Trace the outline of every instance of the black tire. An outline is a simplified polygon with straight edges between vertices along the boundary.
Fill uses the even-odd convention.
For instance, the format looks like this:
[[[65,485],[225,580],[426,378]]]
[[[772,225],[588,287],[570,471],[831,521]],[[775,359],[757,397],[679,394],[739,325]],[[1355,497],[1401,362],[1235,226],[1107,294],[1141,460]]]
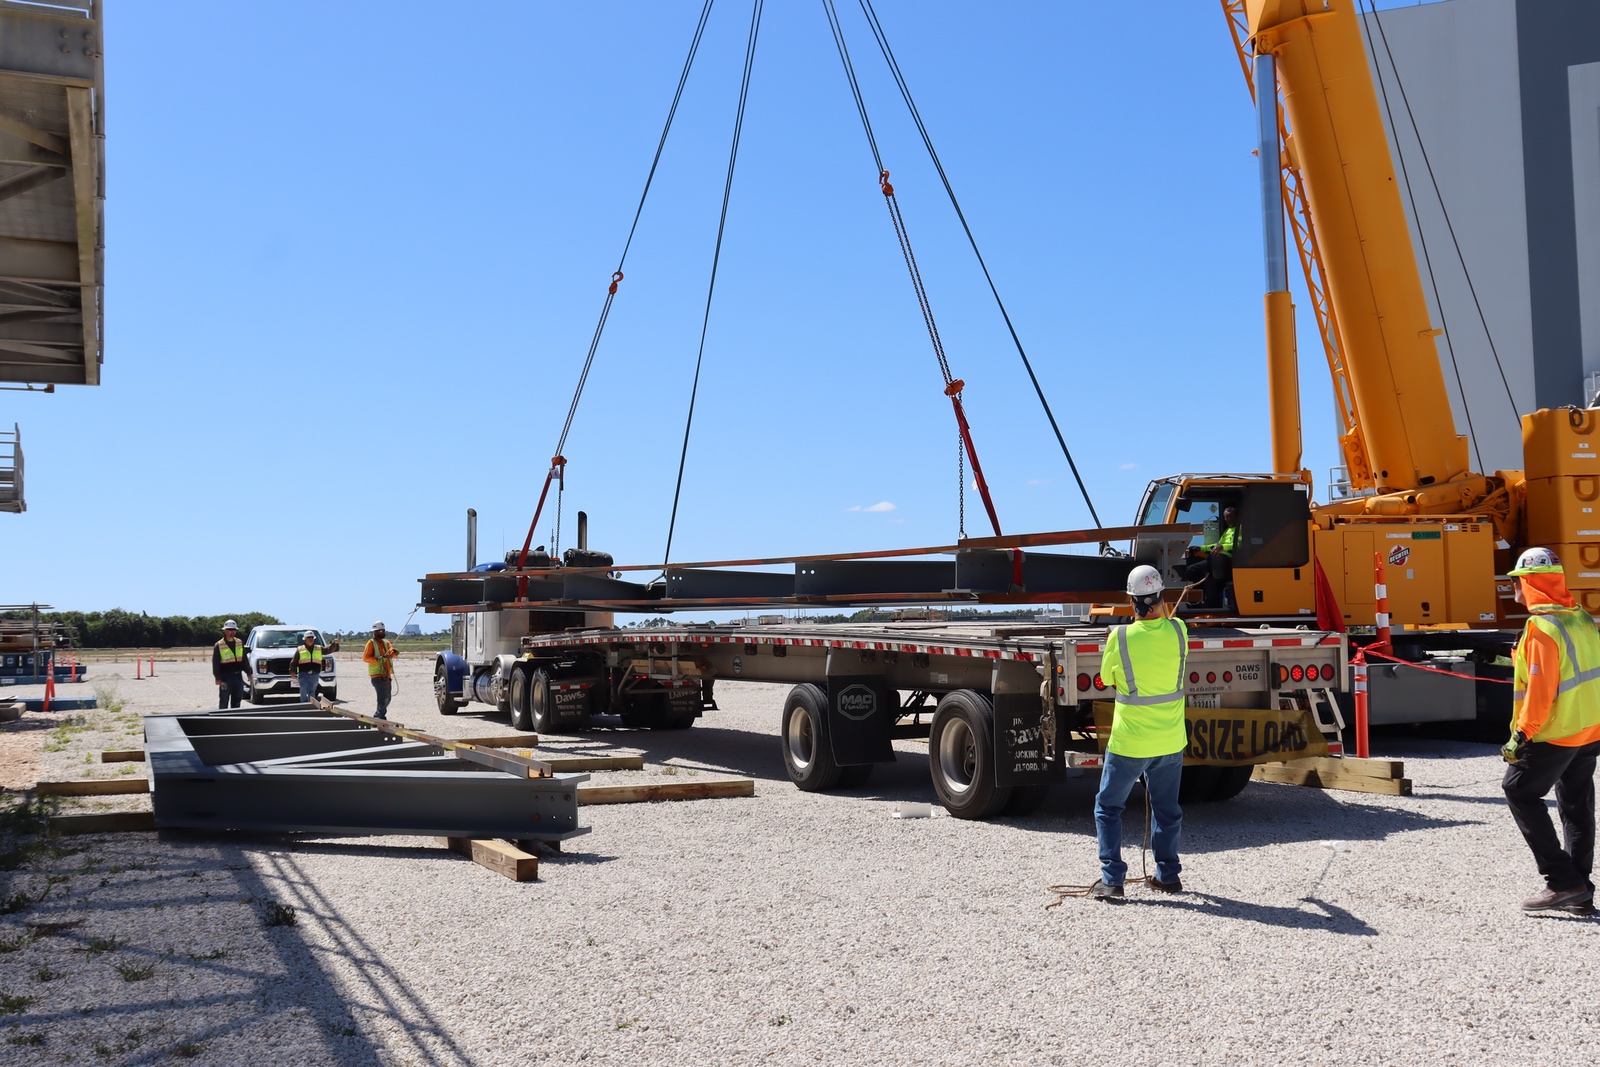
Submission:
[[[534,670],[529,679],[529,717],[530,728],[536,732],[544,733],[553,731],[555,725],[550,676],[545,670]]]
[[[834,761],[827,724],[827,694],[818,686],[809,683],[795,686],[786,699],[782,714],[780,736],[785,766],[790,779],[800,790],[810,792],[826,792],[838,786],[843,770]]]
[[[1012,798],[1013,788],[997,786],[993,746],[993,708],[987,697],[973,690],[957,690],[946,695],[936,708],[930,729],[929,750],[930,771],[936,793],[941,803],[952,816],[965,819],[986,819],[1000,812]]]
[[[1004,808],[1004,814],[1010,816],[1025,816],[1035,813],[1049,794],[1049,784],[1036,784],[1036,785],[1013,787],[1011,798]]]
[[[250,685],[247,690],[246,697],[249,703],[253,705],[261,705],[265,703],[265,697],[258,691],[254,685]]]
[[[675,709],[669,697],[661,700],[659,715],[651,724],[651,729],[662,730],[682,730],[692,728],[697,718],[696,709]]]
[[[438,711],[442,715],[455,715],[462,704],[449,694],[447,687],[445,665],[440,661],[436,666],[433,683]]]
[[[837,787],[844,789],[851,789],[863,787],[870,779],[877,764],[862,764],[842,767]]]
[[[1221,784],[1223,773],[1228,768],[1202,765],[1185,765],[1182,770],[1178,799],[1180,804],[1190,804],[1208,802]]]
[[[1220,772],[1218,785],[1208,798],[1210,802],[1222,802],[1230,800],[1237,796],[1252,781],[1253,766],[1219,767]]]
[[[654,727],[659,719],[659,706],[665,695],[658,692],[634,692],[620,698],[617,704],[617,712],[624,726],[633,729],[645,729]]]
[[[528,676],[527,671],[519,667],[513,667],[509,688],[509,721],[512,729],[525,732],[533,729],[530,707]]]

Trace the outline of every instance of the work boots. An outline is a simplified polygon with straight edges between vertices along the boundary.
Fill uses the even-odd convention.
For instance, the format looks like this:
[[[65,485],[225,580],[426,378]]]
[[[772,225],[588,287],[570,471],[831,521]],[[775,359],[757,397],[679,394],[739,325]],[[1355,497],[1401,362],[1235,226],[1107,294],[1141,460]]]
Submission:
[[[1586,886],[1580,886],[1572,889],[1562,890],[1544,889],[1523,901],[1520,908],[1525,912],[1530,913],[1557,910],[1570,910],[1581,911],[1592,904],[1593,892]]]

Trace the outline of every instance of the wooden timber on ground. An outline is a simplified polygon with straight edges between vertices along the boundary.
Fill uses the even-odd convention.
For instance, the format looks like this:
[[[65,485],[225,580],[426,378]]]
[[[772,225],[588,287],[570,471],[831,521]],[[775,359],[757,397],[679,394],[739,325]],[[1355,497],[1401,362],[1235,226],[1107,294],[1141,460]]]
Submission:
[[[1412,781],[1404,776],[1403,761],[1353,758],[1311,757],[1279,763],[1258,764],[1254,769],[1252,777],[1257,781],[1398,796],[1412,796]]]
[[[526,734],[473,738],[445,738],[452,743],[470,745],[482,748],[529,748],[537,746],[538,742],[537,734]]]
[[[128,762],[146,762],[146,756],[144,750],[108,750],[101,753],[101,763]]]
[[[156,827],[153,811],[136,811],[130,812],[55,815],[50,817],[49,826],[52,831],[64,834],[84,834],[88,833],[154,831]]]
[[[66,781],[39,781],[34,788],[38,794],[44,796],[94,796],[140,794],[151,792],[148,780],[141,778],[114,778],[110,779],[89,779]]]
[[[644,758],[639,755],[620,755],[618,756],[546,756],[542,759],[550,765],[553,771],[569,772],[619,770],[641,770],[644,766]]]
[[[532,881],[537,879],[538,867],[537,857],[507,842],[497,840],[448,837],[437,839],[447,848],[471,859],[475,862],[516,882]]]
[[[632,803],[666,800],[680,800],[755,796],[754,779],[734,779],[721,781],[664,783],[632,786],[579,786],[578,801],[580,805]]]

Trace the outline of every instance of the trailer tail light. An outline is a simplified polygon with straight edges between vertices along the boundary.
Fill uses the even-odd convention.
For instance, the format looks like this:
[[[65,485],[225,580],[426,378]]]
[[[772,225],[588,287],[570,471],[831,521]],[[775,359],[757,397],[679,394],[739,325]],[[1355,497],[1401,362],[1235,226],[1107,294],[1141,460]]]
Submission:
[[[1331,664],[1324,664],[1320,670],[1320,674],[1323,681],[1332,681],[1335,676],[1335,667]]]
[[[1208,672],[1206,676],[1206,680],[1208,684],[1214,684],[1218,678],[1215,672]]]
[[[1076,681],[1078,691],[1086,691],[1092,686],[1092,678],[1086,673],[1078,673]]]
[[[1199,673],[1196,671],[1191,671],[1188,677],[1189,682],[1196,685],[1199,681]]]
[[[1093,679],[1093,685],[1096,690],[1104,690],[1106,685],[1101,675],[1097,673]]]
[[[1305,679],[1305,669],[1302,665],[1296,664],[1290,670],[1290,677],[1293,681],[1298,682]]]
[[[1280,687],[1289,680],[1289,670],[1281,664],[1277,664],[1274,669],[1275,685]]]
[[[1231,671],[1223,671],[1223,681],[1230,684],[1233,680],[1233,676]]]

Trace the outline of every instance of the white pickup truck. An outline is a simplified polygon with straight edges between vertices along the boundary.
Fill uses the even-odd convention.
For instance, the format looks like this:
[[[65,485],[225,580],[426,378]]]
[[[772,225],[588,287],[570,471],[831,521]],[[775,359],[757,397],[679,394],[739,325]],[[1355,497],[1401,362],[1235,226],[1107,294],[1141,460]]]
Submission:
[[[329,644],[319,629],[307,627],[271,626],[256,626],[249,632],[246,641],[248,700],[254,704],[263,704],[270,696],[298,696],[298,689],[292,668],[293,651],[302,644],[304,634],[309,630],[315,635],[315,645],[324,650],[323,668],[318,683],[318,693],[331,700],[337,698],[337,669],[334,654],[339,646],[336,638]]]

